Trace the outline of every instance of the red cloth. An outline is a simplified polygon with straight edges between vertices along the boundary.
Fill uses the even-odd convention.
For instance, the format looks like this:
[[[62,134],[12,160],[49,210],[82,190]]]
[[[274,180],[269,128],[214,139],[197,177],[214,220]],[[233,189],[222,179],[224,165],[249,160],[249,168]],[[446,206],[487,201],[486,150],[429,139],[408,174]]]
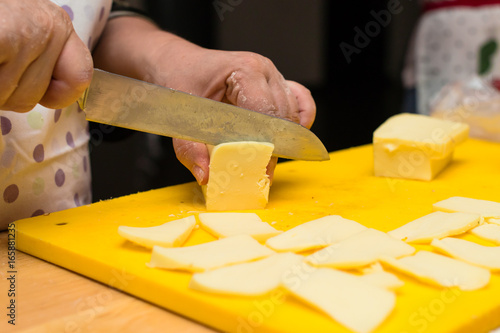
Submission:
[[[463,7],[479,7],[483,6],[500,4],[500,0],[445,0],[441,1],[425,1],[423,9],[424,11],[428,11],[446,8],[462,6]]]

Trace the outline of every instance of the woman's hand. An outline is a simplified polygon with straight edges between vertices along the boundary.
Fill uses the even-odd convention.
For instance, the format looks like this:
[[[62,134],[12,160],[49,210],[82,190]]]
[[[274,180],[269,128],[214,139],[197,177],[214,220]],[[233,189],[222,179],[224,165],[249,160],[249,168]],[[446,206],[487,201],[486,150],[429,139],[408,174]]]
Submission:
[[[103,69],[197,95],[239,106],[245,108],[291,120],[310,128],[315,119],[316,107],[309,90],[296,82],[286,81],[270,60],[257,54],[249,52],[233,52],[205,49],[167,32],[162,31],[146,20],[135,17],[121,17],[109,21],[94,55],[97,66]],[[208,182],[209,156],[206,144],[174,139],[174,146],[177,157],[194,175],[200,185]],[[277,159],[273,158],[268,168],[268,174],[272,176]]]
[[[286,81],[270,60],[257,54],[248,52],[227,52],[196,48],[187,52],[183,59],[186,63],[185,67],[180,71],[182,75],[169,75],[167,71],[162,71],[161,61],[158,62],[158,70],[153,80],[156,83],[192,93],[252,110],[291,120],[304,126],[310,128],[314,122],[316,110],[314,101],[308,89],[294,81]],[[208,180],[208,173],[209,157],[207,149],[204,144],[178,139],[173,139],[177,159],[192,172],[199,184],[206,184]],[[268,167],[268,173],[271,179],[278,159],[273,157]],[[168,59],[160,56],[159,58]]]
[[[38,103],[50,108],[59,108],[67,106],[76,101],[89,84],[92,76],[93,63],[90,52],[76,34],[69,16],[62,8],[47,0],[0,0],[0,70],[0,110],[8,110],[20,112],[28,112]]]

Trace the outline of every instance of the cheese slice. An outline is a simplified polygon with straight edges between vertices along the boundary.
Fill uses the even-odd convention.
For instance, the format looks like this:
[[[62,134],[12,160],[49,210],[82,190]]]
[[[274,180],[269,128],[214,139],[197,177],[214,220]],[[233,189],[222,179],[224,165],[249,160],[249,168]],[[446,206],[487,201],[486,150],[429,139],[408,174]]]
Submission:
[[[262,295],[280,286],[283,275],[288,271],[292,271],[293,267],[299,265],[303,260],[303,256],[288,252],[284,253],[275,254],[263,259],[253,262],[238,264],[200,273],[195,273],[192,277],[189,287],[196,290],[212,293],[234,295],[251,296]]]
[[[253,213],[225,213],[200,213],[198,216],[202,227],[215,236],[219,238],[242,234],[246,234],[251,236],[260,242],[264,241],[271,237],[275,236],[283,232],[282,231],[278,231],[267,223],[263,222],[257,214]]]
[[[466,140],[468,136],[469,126],[465,124],[442,120],[423,115],[403,113],[390,118],[375,130],[373,137],[374,161],[374,172],[376,176],[423,180],[431,180],[450,162],[456,145]]]
[[[270,188],[270,181],[266,172],[274,147],[272,143],[267,143],[247,141],[248,142],[234,142],[219,144],[213,148],[210,155],[209,178],[207,185],[201,187],[206,201],[206,206],[208,210],[230,210],[261,209],[265,207],[268,201],[268,197]]]
[[[342,325],[355,332],[364,333],[371,332],[377,328],[389,315],[395,306],[396,298],[394,293],[390,291],[365,282],[357,276],[336,270],[327,268],[321,268],[310,272],[306,278],[301,279],[299,283],[290,278],[284,281],[284,286],[295,296],[325,313]]]
[[[374,229],[367,229],[344,240],[329,246],[306,257],[305,261],[315,266],[323,266],[346,269],[355,268],[372,264],[382,257],[388,256],[396,258],[412,254],[416,251],[413,247],[400,240],[395,239],[389,236],[385,233]]]
[[[246,235],[237,235],[226,238],[206,243],[186,247],[174,248],[165,248],[157,246],[153,247],[153,250],[149,267],[153,267],[198,272],[243,262],[251,261],[266,257],[275,253],[275,252],[260,244],[250,236]]]
[[[466,240],[455,238],[445,238],[440,240],[436,239],[432,241],[431,245],[448,255],[454,258],[485,268],[492,270],[500,270],[500,246],[492,247],[480,245]]]
[[[435,238],[442,238],[463,233],[479,225],[480,221],[480,217],[478,214],[464,213],[456,213],[434,212],[429,214],[408,223],[398,228],[388,232],[389,235],[397,239],[403,240],[407,242],[416,243],[430,243]]]
[[[384,271],[376,271],[360,276],[360,279],[366,283],[382,288],[390,290],[395,290],[403,286],[404,282],[400,280],[397,276],[391,273]]]
[[[156,245],[164,247],[174,247],[181,246],[189,236],[196,224],[196,220],[194,216],[190,216],[188,217],[166,223],[158,226],[150,227],[142,227],[120,226],[118,228],[119,235],[133,242],[148,248],[152,248]]]
[[[500,244],[500,225],[490,224],[484,224],[470,230],[470,234],[471,233],[483,239],[493,242],[497,244]]]
[[[304,223],[286,231],[280,235],[270,238],[266,241],[266,245],[276,251],[287,251],[298,252],[327,246],[340,241],[366,229],[366,227],[354,221],[343,218],[337,215],[331,215]]]
[[[444,287],[457,287],[463,290],[474,290],[479,289],[487,285],[490,279],[490,271],[461,261],[427,251],[419,251],[413,256],[396,259],[388,257],[382,259],[382,263],[399,271],[407,274],[427,283]]]
[[[475,199],[471,198],[463,197],[450,197],[450,198],[443,200],[433,204],[433,208],[435,211],[454,212],[460,212],[478,214],[483,218],[485,222],[492,223],[500,225],[500,203],[491,201]]]
[[[370,265],[358,268],[359,271],[363,274],[368,274],[376,272],[380,272],[384,271],[383,266],[378,262],[376,262]]]

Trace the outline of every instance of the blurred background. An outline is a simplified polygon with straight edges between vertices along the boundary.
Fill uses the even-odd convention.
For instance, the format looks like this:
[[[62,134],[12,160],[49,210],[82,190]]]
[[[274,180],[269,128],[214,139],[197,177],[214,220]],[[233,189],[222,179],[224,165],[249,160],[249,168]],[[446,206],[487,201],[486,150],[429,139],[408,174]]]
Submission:
[[[149,0],[149,9],[153,19],[164,29],[170,31],[204,47],[228,50],[253,51],[270,58],[287,79],[298,81],[310,89],[317,104],[317,118],[311,130],[324,142],[328,152],[370,143],[373,131],[388,117],[401,111],[404,90],[401,81],[401,73],[404,63],[406,49],[419,14],[418,1],[374,0],[342,1],[312,0],[211,0],[204,1],[182,0]],[[171,139],[91,124],[91,158],[93,174],[93,197],[96,201],[186,182],[193,181],[194,177],[178,162],[173,151]],[[397,8],[397,13],[383,17],[381,10],[389,14],[388,8]],[[360,30],[366,37],[360,37]]]

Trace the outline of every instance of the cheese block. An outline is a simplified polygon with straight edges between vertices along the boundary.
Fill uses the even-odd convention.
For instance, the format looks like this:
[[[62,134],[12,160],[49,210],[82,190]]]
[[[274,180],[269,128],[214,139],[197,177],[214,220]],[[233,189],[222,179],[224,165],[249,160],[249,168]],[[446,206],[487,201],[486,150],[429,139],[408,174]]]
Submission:
[[[464,213],[456,213],[434,212],[429,214],[408,223],[398,228],[388,232],[389,235],[397,239],[412,243],[430,243],[435,238],[442,238],[463,233],[479,225],[480,221],[480,217],[478,214]]]
[[[304,223],[286,231],[280,235],[270,238],[266,241],[266,245],[276,251],[287,251],[298,252],[327,246],[340,241],[366,229],[366,227],[354,221],[343,218],[337,215],[331,215]]]
[[[189,287],[196,290],[212,293],[223,294],[246,296],[254,296],[264,294],[280,286],[282,277],[287,271],[292,271],[293,267],[299,265],[303,260],[303,256],[288,252],[284,253],[275,254],[263,259],[252,262],[239,264],[199,273],[195,273],[192,277]]]
[[[277,230],[267,223],[262,221],[258,215],[254,213],[231,213],[226,212],[222,213],[200,213],[198,217],[203,228],[215,236],[219,238],[242,234],[246,234],[251,236],[260,242],[263,242],[269,238],[282,233],[282,231]]]
[[[384,271],[376,271],[360,276],[360,279],[364,282],[378,287],[387,289],[391,290],[395,290],[403,286],[404,282],[400,280],[397,276],[391,273]]]
[[[469,127],[465,124],[442,120],[423,115],[403,113],[390,118],[374,131],[373,135],[374,169],[375,176],[423,180],[431,180],[444,168],[448,165],[451,160],[456,145],[466,140],[468,136]]]
[[[190,216],[188,217],[166,223],[158,226],[150,227],[142,227],[120,226],[118,228],[118,234],[130,241],[148,248],[152,248],[156,245],[164,247],[174,247],[181,246],[189,236],[196,224],[196,220],[194,216]]]
[[[382,259],[382,263],[392,268],[416,278],[424,282],[443,287],[457,287],[463,290],[475,290],[486,286],[489,282],[491,274],[489,270],[438,254],[424,250],[418,252],[413,256],[404,257],[400,259],[396,259],[388,257]]]
[[[372,264],[382,257],[388,256],[396,258],[412,254],[416,251],[413,247],[400,240],[395,239],[389,236],[385,233],[374,229],[366,229],[344,240],[329,246],[306,257],[305,261],[315,266],[323,266],[346,269],[355,268]]]
[[[433,208],[435,211],[454,212],[463,212],[468,213],[479,214],[485,222],[492,223],[500,225],[500,203],[496,202],[456,196],[457,197],[451,197],[433,204]]]
[[[266,171],[274,148],[273,144],[269,143],[246,141],[248,142],[234,142],[219,144],[212,149],[210,154],[209,175],[208,184],[201,187],[205,198],[207,210],[217,210],[215,211],[228,210],[261,209],[265,207],[268,201],[268,197],[270,188],[270,181]]]
[[[184,270],[194,272],[198,272],[234,264],[255,260],[269,256],[275,253],[275,252],[260,244],[250,236],[246,235],[238,235],[206,243],[186,247],[174,248],[165,248],[157,246],[153,247],[153,250],[150,263],[146,264],[150,267],[154,267],[176,270]]]
[[[498,244],[500,244],[500,225],[490,224],[484,224],[470,230],[470,234],[471,233],[481,238],[492,242]]]
[[[389,315],[395,306],[396,298],[394,293],[384,288],[377,287],[364,281],[357,276],[329,268],[319,268],[308,273],[306,278],[293,278],[289,275],[283,282],[286,289],[300,299],[325,313],[339,323],[352,331],[362,333],[373,332]]]
[[[492,270],[500,270],[500,246],[490,247],[477,244],[466,240],[454,238],[445,238],[440,240],[436,239],[432,241],[431,245],[438,249],[442,252],[454,258],[479,266]]]

